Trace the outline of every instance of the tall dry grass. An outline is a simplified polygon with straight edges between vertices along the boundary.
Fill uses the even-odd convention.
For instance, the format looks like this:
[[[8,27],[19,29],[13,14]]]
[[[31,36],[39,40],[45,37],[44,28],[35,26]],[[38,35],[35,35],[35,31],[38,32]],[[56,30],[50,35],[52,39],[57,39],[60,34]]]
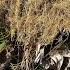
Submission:
[[[70,29],[70,0],[0,0],[0,7],[5,6],[8,11],[9,11],[8,13],[9,15],[7,16],[8,20],[9,22],[10,20],[10,27],[11,39],[15,34],[16,31],[17,33],[17,41],[23,42],[24,44],[24,50],[23,48],[24,52],[23,59],[21,63],[22,69],[24,66],[24,69],[29,70],[31,70],[31,66],[30,66],[33,61],[34,58],[32,57],[34,54],[34,52],[32,51],[34,51],[36,47],[34,45],[39,42],[39,43],[43,44],[48,43],[53,40],[53,39],[58,32],[58,30],[59,30],[63,27],[70,30],[69,27]]]

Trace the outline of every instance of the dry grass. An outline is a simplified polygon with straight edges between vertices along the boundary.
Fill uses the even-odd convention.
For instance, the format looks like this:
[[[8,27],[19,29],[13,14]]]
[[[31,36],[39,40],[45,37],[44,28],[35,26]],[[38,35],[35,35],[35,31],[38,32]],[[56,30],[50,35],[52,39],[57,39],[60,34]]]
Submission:
[[[61,29],[63,27],[67,29],[69,29],[70,25],[70,19],[69,21],[70,17],[70,13],[69,15],[70,9],[70,4],[69,6],[70,2],[70,1],[63,0],[62,2],[62,0],[58,1],[59,0],[55,1],[50,1],[52,2],[39,0],[38,1],[36,0],[28,0],[27,4],[27,8],[26,9],[28,8],[27,14],[26,15],[21,17],[21,20],[22,22],[20,26],[20,34],[22,35],[17,35],[20,37],[21,36],[20,40],[24,39],[27,40],[28,38],[29,41],[28,42],[31,40],[29,39],[35,35],[36,37],[38,33],[39,34],[42,34],[38,37],[38,41],[42,43],[48,43],[49,42],[54,38],[60,28]],[[24,33],[26,34],[26,38],[22,38],[25,37],[21,34]]]
[[[28,67],[29,60],[29,56],[30,56],[32,61],[32,57],[30,52],[32,51],[34,47],[33,44],[34,44],[38,42],[42,44],[48,43],[53,40],[53,39],[58,32],[63,26],[66,30],[67,29],[70,31],[69,27],[70,29],[70,0],[0,0],[0,7],[5,6],[6,8],[6,10],[7,8],[9,12],[8,13],[9,15],[7,16],[8,20],[9,22],[10,20],[10,27],[11,37],[13,37],[14,36],[16,31],[17,31],[17,40],[24,43],[25,45],[24,52],[25,50],[24,55],[26,60],[27,59],[25,62],[26,70],[29,70],[29,65]],[[24,64],[24,57],[22,62],[21,66],[22,65]],[[27,50],[25,49],[28,48]],[[22,67],[24,67],[23,65]]]

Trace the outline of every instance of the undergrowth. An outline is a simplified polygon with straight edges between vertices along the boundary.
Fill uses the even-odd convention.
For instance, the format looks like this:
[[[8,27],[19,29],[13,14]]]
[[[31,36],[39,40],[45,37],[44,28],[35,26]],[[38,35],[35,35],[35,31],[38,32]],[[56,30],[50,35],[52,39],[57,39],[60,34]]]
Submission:
[[[1,53],[4,49],[5,50],[4,55],[6,58],[5,54],[6,56],[7,51],[11,53],[12,56],[15,56],[10,58],[12,58],[11,64],[9,64],[13,67],[10,67],[14,70],[19,70],[19,67],[22,70],[34,70],[33,62],[35,58],[36,44],[39,43],[42,45],[47,44],[51,42],[62,27],[65,29],[68,29],[70,32],[70,1],[68,0],[0,0],[0,51]],[[14,50],[14,51],[12,50],[13,48]],[[17,59],[21,58],[20,59],[20,60]],[[1,55],[0,57],[1,59]]]

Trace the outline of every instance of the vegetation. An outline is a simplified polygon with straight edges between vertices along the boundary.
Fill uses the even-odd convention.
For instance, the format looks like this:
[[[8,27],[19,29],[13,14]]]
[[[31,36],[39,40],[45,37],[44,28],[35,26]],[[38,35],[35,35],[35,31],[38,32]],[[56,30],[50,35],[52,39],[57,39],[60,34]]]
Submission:
[[[38,48],[37,43],[41,44],[41,46],[43,45],[47,45],[54,41],[56,38],[56,34],[57,36],[60,31],[61,33],[62,28],[68,32],[69,34],[70,30],[70,0],[0,0],[0,70],[38,70],[36,69],[41,70],[46,70],[42,68],[44,68],[44,66],[39,64],[39,67],[35,66],[34,61],[35,60],[37,56],[36,57],[36,52]],[[68,46],[68,50],[66,47],[64,50],[65,52],[69,51],[70,46],[69,41],[70,41],[69,38],[68,39],[65,43],[64,45]],[[58,51],[62,51],[63,53],[63,51],[58,49]],[[62,49],[61,47],[60,49]],[[65,51],[66,50],[68,51]]]

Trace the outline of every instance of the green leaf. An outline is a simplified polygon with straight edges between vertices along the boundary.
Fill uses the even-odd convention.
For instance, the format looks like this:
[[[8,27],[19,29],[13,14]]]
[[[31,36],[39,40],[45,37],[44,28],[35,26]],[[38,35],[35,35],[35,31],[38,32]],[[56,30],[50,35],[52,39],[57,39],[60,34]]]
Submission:
[[[0,42],[0,51],[2,51],[5,47],[6,44],[4,40],[1,44]]]

